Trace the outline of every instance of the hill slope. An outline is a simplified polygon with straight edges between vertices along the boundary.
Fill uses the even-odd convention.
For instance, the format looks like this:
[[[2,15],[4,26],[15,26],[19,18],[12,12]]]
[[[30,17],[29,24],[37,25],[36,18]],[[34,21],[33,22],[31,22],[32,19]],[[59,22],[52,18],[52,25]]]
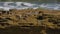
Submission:
[[[60,11],[52,10],[48,10],[36,9],[37,10],[31,9],[25,9],[23,10],[16,10],[4,11],[0,11],[0,34],[21,34],[19,33],[24,34],[60,34]]]

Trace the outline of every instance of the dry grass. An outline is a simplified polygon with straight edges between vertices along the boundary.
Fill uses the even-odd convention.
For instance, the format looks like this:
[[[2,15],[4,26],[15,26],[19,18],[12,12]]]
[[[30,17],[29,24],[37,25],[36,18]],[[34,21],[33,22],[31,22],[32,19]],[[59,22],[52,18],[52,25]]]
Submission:
[[[57,10],[40,10],[40,9],[36,9],[35,11],[34,9],[24,9],[24,10],[10,10],[10,11],[0,11],[0,28],[3,28],[3,29],[9,28],[9,29],[7,30],[8,31],[10,32],[10,30],[11,28],[10,28],[11,26],[19,26],[19,28],[18,28],[19,29],[19,28],[22,28],[21,30],[23,30],[23,27],[25,32],[25,29],[27,29],[29,31],[29,34],[37,34],[38,33],[38,34],[49,34],[47,31],[49,30],[50,32],[52,34],[51,31],[54,31],[54,30],[57,31],[57,30],[60,30],[60,11]],[[56,32],[56,34],[58,33],[60,34],[59,32]],[[18,33],[21,33],[18,31]],[[52,33],[55,34],[54,32]],[[52,30],[50,31],[50,29]],[[31,31],[29,31],[30,29]],[[23,32],[22,34],[24,34]],[[15,31],[15,30],[12,30]],[[21,26],[23,26],[21,27]],[[27,26],[25,27],[25,26]],[[47,30],[47,29],[49,29]],[[56,29],[58,29],[56,30]],[[11,33],[12,34],[12,32]],[[14,28],[13,28],[14,29]],[[32,30],[31,29],[32,29]],[[34,29],[34,30],[33,30]],[[36,30],[36,31],[35,31]],[[22,32],[22,31],[21,31]],[[38,32],[37,31],[38,31]],[[6,33],[6,32],[5,32]],[[27,32],[26,33],[27,33]],[[16,34],[16,33],[15,33]]]

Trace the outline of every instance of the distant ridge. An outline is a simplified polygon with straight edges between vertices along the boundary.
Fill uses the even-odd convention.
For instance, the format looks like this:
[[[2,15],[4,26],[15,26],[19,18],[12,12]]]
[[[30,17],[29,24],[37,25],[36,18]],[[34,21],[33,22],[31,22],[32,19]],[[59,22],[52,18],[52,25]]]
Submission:
[[[37,9],[38,7],[38,5],[36,4],[25,2],[0,2],[0,9],[1,9],[9,11],[9,9],[18,9],[18,10],[22,9],[26,9],[30,8]]]
[[[0,11],[1,9],[5,11],[9,11],[11,9],[18,9],[16,10],[24,9],[33,8],[31,9],[36,9],[40,8],[52,10],[60,10],[60,4],[54,3],[40,3],[42,4],[38,3],[40,4],[28,2],[0,2]]]

